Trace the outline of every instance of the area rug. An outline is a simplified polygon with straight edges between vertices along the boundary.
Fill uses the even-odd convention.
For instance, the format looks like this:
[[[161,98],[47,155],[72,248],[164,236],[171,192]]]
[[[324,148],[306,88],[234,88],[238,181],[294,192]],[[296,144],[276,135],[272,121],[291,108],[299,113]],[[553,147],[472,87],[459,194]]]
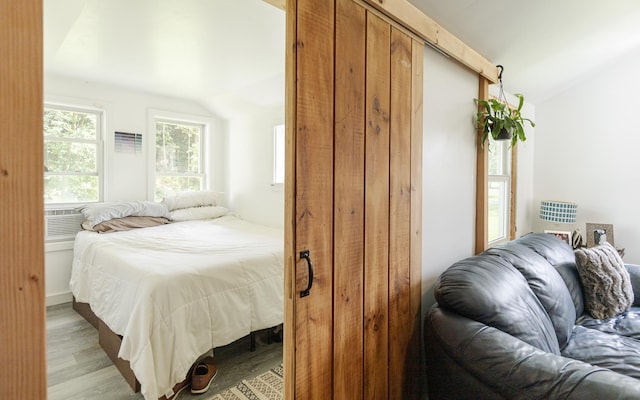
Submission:
[[[211,400],[283,400],[283,365],[279,366],[259,375],[252,379],[244,380],[236,386],[213,396]]]

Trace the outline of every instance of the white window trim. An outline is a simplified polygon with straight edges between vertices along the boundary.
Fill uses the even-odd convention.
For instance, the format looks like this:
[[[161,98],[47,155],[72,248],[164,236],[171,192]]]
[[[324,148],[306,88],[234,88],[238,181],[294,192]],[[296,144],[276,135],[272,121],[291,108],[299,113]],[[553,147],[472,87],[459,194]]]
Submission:
[[[105,162],[109,159],[106,155],[108,132],[107,117],[110,107],[97,101],[57,96],[46,96],[43,105],[43,113],[45,108],[57,108],[72,111],[89,112],[93,112],[99,115],[99,129],[97,141],[97,167],[99,191],[98,203],[104,201],[106,194],[106,183],[108,167]],[[44,205],[45,210],[74,208],[89,202],[65,203],[48,203]],[[84,140],[73,140],[80,143]],[[88,139],[87,142],[95,142]],[[69,175],[75,175],[75,173],[69,173]]]
[[[504,197],[503,202],[505,207],[502,211],[502,215],[503,221],[502,228],[504,235],[498,238],[489,241],[489,245],[495,245],[509,240],[510,224],[510,187],[511,181],[510,176],[506,175],[490,175],[488,181],[488,185],[492,182],[504,183]]]
[[[191,124],[203,126],[202,148],[202,162],[203,190],[209,190],[212,186],[214,172],[211,167],[211,132],[213,123],[210,117],[196,115],[169,111],[157,109],[148,109],[148,122],[146,144],[148,152],[148,171],[147,194],[147,199],[153,201],[155,197],[156,166],[155,127],[157,120],[170,122]]]

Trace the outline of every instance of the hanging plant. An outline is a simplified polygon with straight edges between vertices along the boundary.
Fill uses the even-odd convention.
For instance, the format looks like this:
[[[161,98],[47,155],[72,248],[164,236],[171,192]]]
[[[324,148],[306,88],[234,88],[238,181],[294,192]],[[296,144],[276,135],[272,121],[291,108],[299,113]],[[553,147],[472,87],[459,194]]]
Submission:
[[[524,104],[524,98],[522,94],[514,94],[518,99],[518,104],[517,108],[510,107],[507,101],[503,90],[502,81],[502,73],[503,67],[499,65],[500,70],[499,77],[500,92],[498,99],[490,99],[484,100],[474,99],[478,109],[476,116],[476,122],[478,129],[482,130],[481,142],[483,146],[487,140],[490,133],[494,140],[510,140],[513,147],[518,141],[524,142],[526,138],[524,127],[525,121],[535,128],[535,123],[531,120],[522,116],[521,111]]]

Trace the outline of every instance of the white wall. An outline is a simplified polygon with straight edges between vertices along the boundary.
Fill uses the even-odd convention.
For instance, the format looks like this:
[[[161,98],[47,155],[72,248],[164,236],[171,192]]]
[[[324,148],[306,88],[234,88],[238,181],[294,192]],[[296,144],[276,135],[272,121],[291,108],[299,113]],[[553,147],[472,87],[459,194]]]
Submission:
[[[516,191],[517,195],[516,216],[516,237],[520,237],[529,233],[533,232],[532,220],[537,214],[537,206],[534,200],[534,154],[535,148],[536,132],[534,128],[527,126],[525,128],[527,140],[518,144],[517,175],[517,184]],[[523,109],[523,115],[535,121],[536,117],[535,107],[526,103]]]
[[[422,274],[423,308],[425,312],[433,303],[433,286],[439,274],[456,261],[473,254],[475,230],[476,178],[476,141],[473,119],[475,112],[474,98],[478,96],[478,76],[426,46],[424,61],[424,108],[423,167],[423,223]]]
[[[278,105],[265,107],[261,109],[254,109],[250,115],[236,115],[232,120],[228,121],[228,138],[229,142],[228,165],[230,176],[228,183],[228,199],[234,210],[244,219],[264,225],[280,228],[284,228],[284,190],[283,185],[273,185],[273,175],[274,155],[273,151],[274,135],[274,126],[284,123],[284,103]]]
[[[580,84],[536,106],[535,176],[534,203],[538,208],[540,200],[551,199],[576,202],[578,206],[577,223],[573,225],[564,224],[546,225],[534,215],[534,224],[537,231],[544,229],[572,230],[577,227],[585,234],[585,222],[613,224],[615,245],[626,249],[625,262],[640,263],[640,215],[636,207],[640,189],[638,185],[640,130],[637,117],[640,109],[640,80],[636,77],[640,67],[640,52],[636,51]]]

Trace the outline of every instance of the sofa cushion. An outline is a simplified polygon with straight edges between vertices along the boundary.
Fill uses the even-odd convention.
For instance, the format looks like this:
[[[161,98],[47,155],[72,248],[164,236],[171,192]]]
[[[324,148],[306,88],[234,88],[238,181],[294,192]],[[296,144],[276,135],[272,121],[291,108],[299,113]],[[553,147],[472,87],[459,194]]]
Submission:
[[[577,317],[583,315],[584,311],[584,297],[579,274],[575,263],[564,263],[555,267],[556,269],[565,282],[575,307]]]
[[[601,319],[609,318],[628,309],[633,304],[634,294],[629,275],[617,251],[610,244],[606,243],[587,249],[579,249],[575,251],[579,275],[582,283],[586,309],[594,318]]]
[[[575,264],[575,257],[572,248],[565,242],[554,235],[542,233],[535,233],[526,235],[513,241],[528,247],[546,259],[552,266],[556,267],[563,264]]]
[[[634,306],[629,309],[629,310],[607,319],[596,319],[585,313],[583,316],[578,319],[577,324],[578,324],[587,328],[598,330],[605,333],[610,333],[633,338],[640,340],[640,307]]]
[[[582,326],[575,326],[570,342],[562,351],[562,356],[582,361],[593,365],[609,369],[613,371],[633,378],[640,379],[640,341],[632,338],[604,332]]]
[[[483,253],[457,262],[440,275],[434,292],[436,300],[441,307],[506,332],[519,339],[546,352],[561,354],[554,327],[546,311],[521,273],[507,261],[489,254]]]
[[[583,315],[584,310],[584,301],[581,284],[578,272],[576,268],[576,262],[573,249],[565,242],[550,234],[540,233],[526,235],[516,240],[519,243],[528,247],[546,259],[551,265],[555,267],[565,282],[575,306],[577,316]]]
[[[427,314],[425,320],[425,354],[428,379],[429,399],[513,399],[529,400],[536,399],[640,399],[640,381],[583,362],[542,352],[503,332],[444,310],[435,305]]]
[[[567,345],[576,320],[576,310],[568,289],[563,279],[555,268],[543,257],[530,248],[516,240],[501,246],[497,246],[486,251],[486,253],[499,257],[511,264],[523,275],[531,289],[541,303],[549,316],[554,327],[560,349]]]

